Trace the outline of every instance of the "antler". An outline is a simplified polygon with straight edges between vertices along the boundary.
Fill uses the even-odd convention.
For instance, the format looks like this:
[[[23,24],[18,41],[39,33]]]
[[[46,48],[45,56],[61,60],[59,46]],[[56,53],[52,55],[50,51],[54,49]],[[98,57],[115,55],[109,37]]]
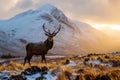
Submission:
[[[58,29],[57,27],[58,30],[56,32],[56,30],[52,33],[54,36],[60,31],[61,27],[61,26],[60,24]]]
[[[50,33],[51,35],[50,30],[46,31],[45,28],[44,24],[45,26],[45,22],[42,27],[43,27],[43,29],[45,32],[46,33],[49,35]]]
[[[57,31],[55,30],[51,35],[50,29],[49,31],[49,28],[47,32],[45,28],[45,24],[44,22],[43,26],[42,26],[44,31],[47,36],[51,36],[49,35],[54,36],[60,31],[61,27],[61,26],[60,24],[58,29],[57,27]]]

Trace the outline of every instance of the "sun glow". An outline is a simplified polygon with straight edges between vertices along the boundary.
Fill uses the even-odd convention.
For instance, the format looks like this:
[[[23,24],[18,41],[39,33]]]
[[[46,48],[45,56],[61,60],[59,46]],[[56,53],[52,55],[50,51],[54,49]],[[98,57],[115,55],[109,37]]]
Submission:
[[[95,28],[101,30],[105,29],[109,28],[107,29],[119,30],[120,30],[120,25],[116,25],[112,24],[113,25],[107,24],[90,24]]]
[[[14,0],[14,4],[16,4],[18,1],[19,0]]]

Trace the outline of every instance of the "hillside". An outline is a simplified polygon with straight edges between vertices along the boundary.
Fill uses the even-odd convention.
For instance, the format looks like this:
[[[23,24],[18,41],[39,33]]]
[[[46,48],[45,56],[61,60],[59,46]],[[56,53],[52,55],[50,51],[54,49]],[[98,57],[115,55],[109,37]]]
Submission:
[[[4,32],[0,31],[0,55],[7,54],[7,55],[12,54],[16,56],[23,56],[24,55],[23,52],[24,54],[24,49],[23,45],[19,40],[12,38],[6,34]]]

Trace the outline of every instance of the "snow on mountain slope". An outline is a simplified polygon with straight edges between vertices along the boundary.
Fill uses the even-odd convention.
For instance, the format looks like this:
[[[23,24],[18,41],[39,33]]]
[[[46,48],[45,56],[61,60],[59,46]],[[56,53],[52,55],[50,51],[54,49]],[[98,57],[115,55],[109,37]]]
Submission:
[[[104,49],[103,45],[99,42],[101,38],[101,36],[99,32],[88,25],[88,24],[80,22],[78,23],[80,24],[76,25],[64,15],[62,11],[61,11],[55,7],[49,4],[47,4],[36,10],[29,10],[20,14],[19,14],[12,18],[8,20],[4,21],[0,21],[0,30],[4,31],[7,34],[12,37],[16,39],[23,39],[28,41],[29,42],[38,42],[43,41],[47,38],[44,34],[42,27],[43,24],[46,23],[45,25],[48,30],[49,28],[51,32],[55,30],[58,27],[59,23],[62,27],[62,28],[55,38],[55,43],[54,47],[50,52],[50,53],[59,54],[79,54],[93,52],[97,52],[104,51]],[[94,35],[97,34],[99,35]]]
[[[16,56],[21,56],[25,54],[23,54],[24,52],[23,48],[24,48],[22,44],[22,43],[17,40],[14,39],[10,37],[6,34],[4,32],[0,31],[0,55],[1,55],[5,54],[3,55],[7,54],[11,54],[11,53]]]

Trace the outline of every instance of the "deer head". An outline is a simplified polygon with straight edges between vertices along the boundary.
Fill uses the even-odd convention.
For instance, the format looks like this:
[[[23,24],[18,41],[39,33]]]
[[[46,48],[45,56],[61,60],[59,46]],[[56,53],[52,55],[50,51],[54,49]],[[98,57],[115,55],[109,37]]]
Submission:
[[[51,33],[49,29],[48,28],[48,32],[45,28],[45,24],[42,25],[44,26],[42,26],[46,36],[48,36],[48,40],[51,41],[52,41],[54,36],[56,36],[56,34],[60,31],[61,27],[61,25],[58,25],[60,26],[56,29],[58,30],[55,30]]]

